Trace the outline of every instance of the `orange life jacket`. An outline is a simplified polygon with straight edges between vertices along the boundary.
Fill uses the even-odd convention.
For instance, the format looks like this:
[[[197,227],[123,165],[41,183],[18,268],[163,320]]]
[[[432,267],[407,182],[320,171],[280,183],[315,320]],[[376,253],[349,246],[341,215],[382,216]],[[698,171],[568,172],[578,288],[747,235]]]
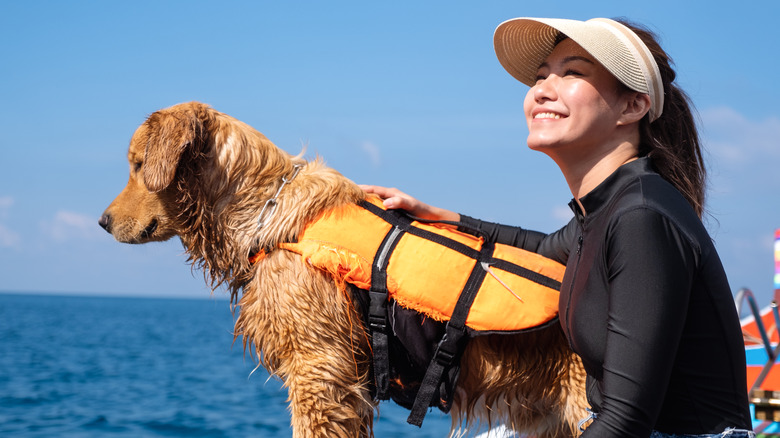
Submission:
[[[392,299],[399,305],[446,323],[446,329],[435,350],[415,395],[408,422],[420,426],[429,406],[437,406],[446,413],[450,409],[460,357],[470,334],[525,331],[553,323],[557,315],[560,284],[565,269],[563,265],[534,253],[510,246],[490,242],[439,223],[422,223],[400,212],[386,210],[378,198],[370,196],[366,201],[327,211],[306,227],[296,242],[279,244],[280,248],[298,253],[313,267],[328,272],[343,289],[348,282],[368,291],[370,300],[367,324],[371,333],[374,364],[375,396],[382,401],[388,398],[392,371],[388,350],[395,334],[388,326],[388,302]]]
[[[283,243],[280,247],[300,254],[312,266],[330,273],[339,282],[347,282],[366,290],[371,289],[372,273],[379,262],[386,265],[386,277],[388,295],[404,307],[416,310],[440,321],[449,321],[459,298],[474,270],[485,270],[485,275],[474,296],[465,324],[474,331],[518,331],[542,325],[557,316],[559,289],[565,266],[540,255],[507,245],[495,244],[489,260],[479,261],[479,254],[484,244],[483,239],[435,223],[427,224],[414,221],[398,237],[391,252],[384,254],[380,250],[387,237],[392,234],[395,226],[376,213],[387,213],[378,198],[370,198],[362,205],[347,205],[327,212],[306,227],[296,243]]]

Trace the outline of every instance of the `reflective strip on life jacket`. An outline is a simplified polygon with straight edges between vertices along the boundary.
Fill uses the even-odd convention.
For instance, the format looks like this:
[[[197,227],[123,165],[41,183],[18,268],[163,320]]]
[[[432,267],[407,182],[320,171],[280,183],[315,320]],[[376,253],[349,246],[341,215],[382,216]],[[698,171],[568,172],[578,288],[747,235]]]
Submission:
[[[407,230],[399,234],[398,240],[387,261],[387,289],[390,296],[403,307],[413,309],[440,321],[449,321],[459,297],[476,265],[484,240],[439,224],[429,224],[412,221]],[[466,326],[475,331],[519,331],[543,325],[557,316],[559,288],[565,266],[537,254],[507,245],[496,244],[489,262],[479,268],[487,271],[466,317]],[[371,196],[364,205],[348,205],[326,212],[306,227],[296,243],[283,243],[280,247],[300,254],[312,266],[330,273],[341,287],[346,281],[362,289],[370,289],[372,266],[378,262],[375,258],[386,236],[395,226],[379,216],[384,209],[379,199]]]

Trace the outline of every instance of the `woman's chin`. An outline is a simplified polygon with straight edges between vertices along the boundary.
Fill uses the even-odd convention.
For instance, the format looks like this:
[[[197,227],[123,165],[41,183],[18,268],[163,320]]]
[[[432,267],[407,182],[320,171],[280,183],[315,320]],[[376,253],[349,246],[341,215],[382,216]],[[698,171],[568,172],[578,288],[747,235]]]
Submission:
[[[527,141],[527,145],[529,149],[542,152],[554,148],[557,144],[557,143],[548,138],[544,138],[529,136]]]

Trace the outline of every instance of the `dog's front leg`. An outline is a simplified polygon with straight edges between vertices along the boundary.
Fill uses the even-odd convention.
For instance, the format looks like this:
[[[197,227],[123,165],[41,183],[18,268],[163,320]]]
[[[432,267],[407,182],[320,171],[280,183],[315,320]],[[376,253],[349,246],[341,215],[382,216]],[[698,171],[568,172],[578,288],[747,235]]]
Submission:
[[[331,368],[331,364],[325,363],[327,359],[320,356],[302,356],[300,361],[294,365],[297,369],[289,375],[287,380],[294,438],[357,437],[371,437],[371,424],[373,416],[373,407],[364,391],[356,391],[356,381],[343,382],[341,377],[335,377],[342,372]]]
[[[281,377],[288,388],[294,438],[370,437],[374,406],[368,391],[370,363],[368,339],[360,317],[345,292],[338,289],[330,278],[301,262],[299,257],[282,250],[272,253],[257,266],[255,276],[245,288],[236,325],[236,333],[243,335],[245,347],[253,344],[264,366],[271,372]]]

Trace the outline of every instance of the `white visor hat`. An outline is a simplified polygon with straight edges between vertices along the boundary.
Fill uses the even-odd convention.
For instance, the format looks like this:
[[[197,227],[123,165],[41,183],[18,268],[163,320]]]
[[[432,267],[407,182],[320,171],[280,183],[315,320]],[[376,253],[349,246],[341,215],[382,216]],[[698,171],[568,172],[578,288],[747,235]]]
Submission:
[[[616,21],[604,18],[596,18],[586,21],[563,19],[531,18],[522,17],[505,21],[498,26],[494,34],[494,46],[497,57],[504,68],[514,77],[528,86],[533,86],[536,82],[537,70],[554,48],[560,32],[574,41],[591,55],[622,83],[632,90],[650,95],[651,101],[649,115],[651,123],[663,113],[664,93],[662,79],[656,62],[649,49],[631,29]]]

